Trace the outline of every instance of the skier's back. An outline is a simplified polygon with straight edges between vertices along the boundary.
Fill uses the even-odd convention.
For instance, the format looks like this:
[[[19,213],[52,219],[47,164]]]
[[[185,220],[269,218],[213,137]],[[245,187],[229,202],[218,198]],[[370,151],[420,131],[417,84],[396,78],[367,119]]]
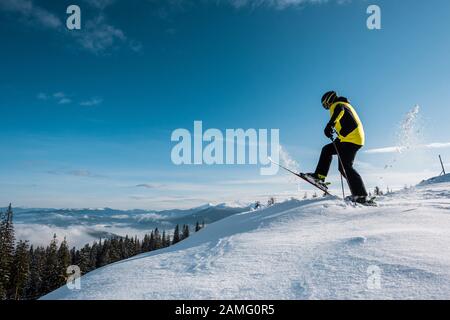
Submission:
[[[347,98],[339,97],[335,91],[329,91],[322,98],[322,106],[326,109],[330,111],[330,119],[324,131],[325,135],[332,140],[334,130],[338,137],[334,142],[324,146],[315,172],[308,174],[320,183],[324,183],[329,171],[332,160],[332,156],[338,153],[341,159],[339,166],[339,170],[347,180],[353,196],[353,200],[360,203],[366,203],[368,195],[362,179],[358,172],[353,167],[353,165],[356,154],[364,145],[365,141],[365,135],[363,125],[357,113]]]

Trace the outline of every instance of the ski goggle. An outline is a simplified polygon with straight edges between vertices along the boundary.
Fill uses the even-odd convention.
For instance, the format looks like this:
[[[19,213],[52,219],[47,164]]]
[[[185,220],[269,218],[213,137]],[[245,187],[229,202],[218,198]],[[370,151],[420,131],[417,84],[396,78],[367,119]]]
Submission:
[[[324,101],[323,103],[322,101],[322,106],[326,109],[328,110],[331,106],[331,104]]]
[[[331,107],[332,103],[336,98],[336,97],[337,96],[335,92],[331,93],[322,101],[322,105],[325,109],[329,109]]]

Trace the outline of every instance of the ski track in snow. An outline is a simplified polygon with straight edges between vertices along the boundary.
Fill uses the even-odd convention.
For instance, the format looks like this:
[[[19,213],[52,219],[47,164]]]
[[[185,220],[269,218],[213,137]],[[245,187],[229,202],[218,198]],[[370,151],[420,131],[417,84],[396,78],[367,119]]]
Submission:
[[[237,214],[216,222],[174,246],[155,252],[143,254],[96,270],[82,277],[80,290],[71,290],[63,287],[47,295],[43,299],[415,299],[450,299],[450,174],[436,183],[427,183],[380,198],[378,208],[347,205],[338,199],[329,197],[309,200],[291,200],[265,209]],[[381,269],[380,289],[369,289],[367,284],[369,266],[376,266]]]

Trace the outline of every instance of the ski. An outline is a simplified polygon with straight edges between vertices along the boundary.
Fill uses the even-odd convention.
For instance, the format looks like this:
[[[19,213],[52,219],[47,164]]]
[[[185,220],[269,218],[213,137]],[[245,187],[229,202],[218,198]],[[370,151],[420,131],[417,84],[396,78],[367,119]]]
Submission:
[[[355,199],[351,196],[349,196],[344,199],[345,202],[354,204],[355,205],[359,205],[369,207],[378,207],[378,205],[375,201],[376,197],[371,197],[366,200],[366,202],[362,203],[355,201]]]
[[[269,161],[292,174],[298,177],[315,187],[323,192],[327,195],[332,196],[332,195],[328,190],[326,187],[316,183],[315,181],[308,179],[308,177],[303,173],[298,173],[280,164],[275,162],[269,157]]]

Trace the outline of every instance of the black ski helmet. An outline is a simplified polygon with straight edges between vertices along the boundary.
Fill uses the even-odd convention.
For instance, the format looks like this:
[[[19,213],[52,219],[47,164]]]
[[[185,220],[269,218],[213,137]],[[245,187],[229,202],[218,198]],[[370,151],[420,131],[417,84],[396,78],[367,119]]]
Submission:
[[[330,91],[326,93],[325,93],[322,98],[321,100],[322,104],[323,107],[328,110],[338,97],[337,93],[334,91]]]

